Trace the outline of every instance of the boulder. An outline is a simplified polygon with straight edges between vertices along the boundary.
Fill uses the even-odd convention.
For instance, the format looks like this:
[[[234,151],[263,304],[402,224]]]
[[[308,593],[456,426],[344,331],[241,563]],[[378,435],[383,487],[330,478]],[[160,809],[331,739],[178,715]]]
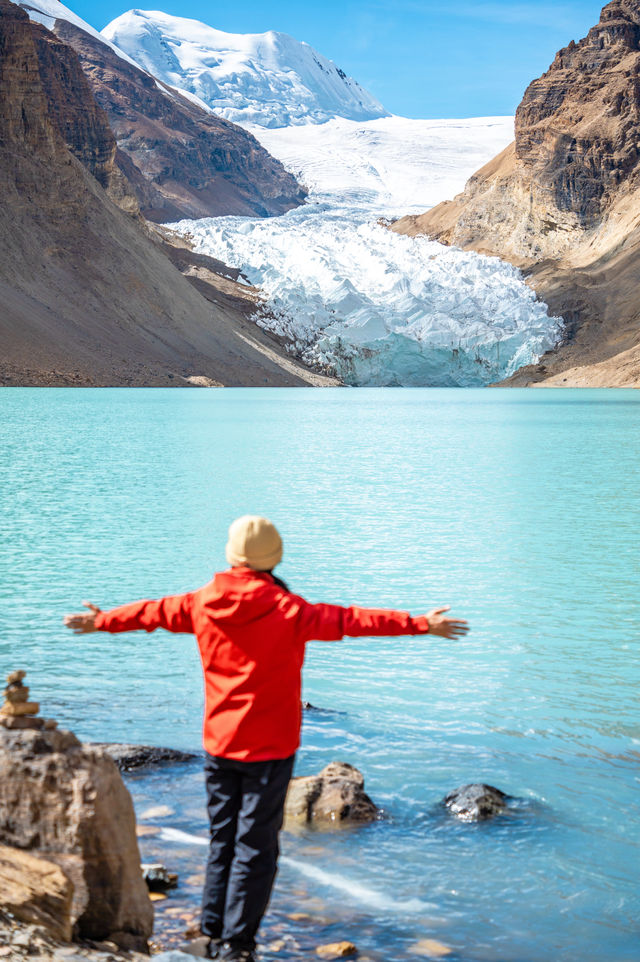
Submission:
[[[153,911],[142,875],[136,835],[133,804],[114,762],[104,751],[81,744],[71,732],[56,730],[9,730],[0,728],[0,843],[20,849],[57,864],[72,884],[70,919],[74,937],[99,941],[109,940],[124,948],[146,950],[153,923]]]
[[[17,920],[42,926],[53,938],[70,942],[72,934],[72,920],[71,913],[73,890],[72,883],[59,866],[53,862],[15,848],[0,845],[0,906]]]
[[[296,777],[291,780],[285,805],[285,818],[290,822],[306,823],[339,822],[369,822],[379,817],[379,809],[364,791],[364,777],[358,769],[346,763],[332,762],[317,775]]]
[[[507,808],[507,795],[495,787],[481,783],[475,783],[462,786],[448,794],[442,802],[458,819],[468,822],[484,820],[505,812]]]

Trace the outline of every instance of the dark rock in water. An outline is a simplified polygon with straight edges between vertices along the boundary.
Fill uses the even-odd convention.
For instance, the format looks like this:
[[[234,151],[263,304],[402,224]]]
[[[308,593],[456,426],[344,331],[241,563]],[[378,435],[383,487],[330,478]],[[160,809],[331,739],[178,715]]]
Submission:
[[[307,701],[302,701],[301,704],[303,712],[313,712],[317,714],[334,716],[348,714],[344,711],[342,711],[332,708],[325,708],[314,705]]]
[[[153,746],[101,743],[92,743],[90,747],[102,749],[110,755],[120,770],[125,772],[136,771],[148,767],[156,765],[178,763],[188,761],[197,757],[195,754],[169,748]]]
[[[153,892],[164,892],[170,889],[176,888],[178,883],[178,874],[167,870],[165,866],[159,863],[154,864],[144,864],[141,866],[142,870],[142,874],[149,890]]]
[[[462,786],[453,791],[446,796],[443,803],[449,810],[453,814],[462,821],[478,821],[487,819],[506,811],[508,796],[497,788],[483,783],[475,783]]]

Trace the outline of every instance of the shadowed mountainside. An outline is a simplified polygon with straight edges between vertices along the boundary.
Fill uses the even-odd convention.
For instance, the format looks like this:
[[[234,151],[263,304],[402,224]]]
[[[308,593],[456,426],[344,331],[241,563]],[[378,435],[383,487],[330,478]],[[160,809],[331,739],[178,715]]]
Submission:
[[[75,50],[98,103],[105,110],[119,147],[118,163],[132,185],[146,218],[159,222],[230,214],[260,216],[281,214],[303,202],[306,193],[279,161],[272,157],[248,131],[210,112],[121,58],[107,45],[65,20],[56,20],[54,33]]]
[[[42,26],[30,22],[25,12],[7,0],[0,0],[0,311],[0,384],[297,384],[327,382],[285,356],[282,346],[246,319],[259,295],[213,260],[192,259],[185,249],[176,268],[163,251],[170,241],[153,235],[138,215],[136,203],[116,164],[117,145],[103,111],[95,102],[74,52]]]
[[[637,296],[637,279],[640,272],[640,4],[635,0],[614,0],[603,8],[599,22],[584,39],[561,50],[547,72],[529,85],[516,114],[516,141],[470,179],[463,193],[419,216],[402,218],[392,226],[395,231],[412,235],[425,234],[446,244],[501,257],[523,268],[532,286],[554,314],[561,314],[567,323],[564,342],[556,351],[547,353],[537,365],[521,369],[507,383],[520,385],[542,381],[553,385],[640,386],[640,303]]]

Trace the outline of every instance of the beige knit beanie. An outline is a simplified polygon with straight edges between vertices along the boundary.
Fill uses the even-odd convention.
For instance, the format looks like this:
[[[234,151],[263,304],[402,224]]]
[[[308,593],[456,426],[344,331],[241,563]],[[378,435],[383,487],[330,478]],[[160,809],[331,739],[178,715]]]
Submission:
[[[231,566],[239,566],[244,565],[259,570],[270,570],[281,561],[283,552],[282,540],[275,526],[268,520],[259,516],[245,515],[235,520],[230,526],[226,551],[227,560]]]

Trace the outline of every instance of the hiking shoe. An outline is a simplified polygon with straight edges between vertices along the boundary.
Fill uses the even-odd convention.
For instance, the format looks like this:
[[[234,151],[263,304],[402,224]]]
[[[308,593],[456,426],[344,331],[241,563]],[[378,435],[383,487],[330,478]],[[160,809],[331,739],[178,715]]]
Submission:
[[[245,947],[239,947],[229,943],[223,943],[220,950],[219,958],[220,962],[257,962],[255,953],[253,949]]]
[[[208,959],[215,960],[220,958],[221,949],[223,944],[221,939],[217,938],[210,938],[205,950],[205,957]]]

